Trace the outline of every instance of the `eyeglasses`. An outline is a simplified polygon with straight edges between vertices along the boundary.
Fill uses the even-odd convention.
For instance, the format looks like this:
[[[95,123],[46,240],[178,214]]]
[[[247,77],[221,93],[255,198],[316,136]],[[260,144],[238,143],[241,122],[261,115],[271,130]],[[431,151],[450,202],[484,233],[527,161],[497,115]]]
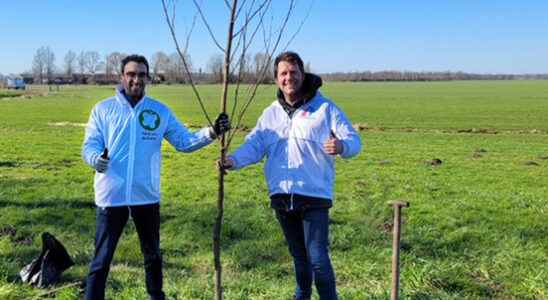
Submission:
[[[132,79],[136,78],[140,79],[144,79],[148,78],[148,76],[146,72],[138,72],[140,73],[132,72],[128,72],[124,73],[124,77],[125,76]]]

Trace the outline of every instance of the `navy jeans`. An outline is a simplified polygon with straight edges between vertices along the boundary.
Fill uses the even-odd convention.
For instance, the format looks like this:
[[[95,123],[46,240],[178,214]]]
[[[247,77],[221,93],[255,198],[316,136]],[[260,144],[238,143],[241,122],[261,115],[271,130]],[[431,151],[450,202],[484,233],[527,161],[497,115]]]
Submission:
[[[130,206],[101,208],[97,206],[96,213],[96,223],[95,252],[94,257],[90,265],[90,270],[86,282],[85,300],[91,300],[104,299],[105,291],[105,286],[111,263],[119,238],[126,224],[130,214],[134,222],[139,238],[141,251],[144,257],[144,264],[146,276],[146,288],[151,299],[165,299],[162,289],[162,259],[159,244],[160,212],[160,208],[159,204],[152,204],[150,205]]]
[[[296,299],[310,299],[312,292],[312,282],[313,280],[321,300],[334,300],[338,299],[336,289],[335,278],[329,255],[329,212],[328,208],[304,208],[301,210],[276,210],[276,216],[281,226],[288,245],[289,250],[293,258],[296,278],[296,288],[295,293]]]

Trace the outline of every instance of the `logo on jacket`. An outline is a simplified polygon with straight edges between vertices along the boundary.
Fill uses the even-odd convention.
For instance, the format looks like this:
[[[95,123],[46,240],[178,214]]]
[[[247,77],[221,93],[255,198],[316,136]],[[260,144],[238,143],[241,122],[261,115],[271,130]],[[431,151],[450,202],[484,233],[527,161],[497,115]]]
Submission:
[[[145,109],[140,113],[139,117],[139,121],[142,127],[147,130],[152,131],[158,128],[160,124],[160,118],[159,114],[154,111],[149,109]]]

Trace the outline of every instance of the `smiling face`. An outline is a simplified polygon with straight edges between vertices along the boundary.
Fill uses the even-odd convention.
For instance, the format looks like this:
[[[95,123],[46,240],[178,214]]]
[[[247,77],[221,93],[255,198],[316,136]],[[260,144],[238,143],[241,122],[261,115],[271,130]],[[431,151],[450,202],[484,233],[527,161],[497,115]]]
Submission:
[[[147,73],[147,68],[145,64],[132,61],[129,61],[124,67],[123,73],[121,77],[121,82],[127,97],[131,98],[131,100],[136,101],[140,100],[144,95],[144,90],[146,85]]]
[[[300,96],[300,92],[304,79],[304,75],[297,64],[293,64],[289,62],[285,61],[280,61],[277,66],[276,82],[278,86],[284,95],[286,101],[290,104],[292,104],[298,101]]]

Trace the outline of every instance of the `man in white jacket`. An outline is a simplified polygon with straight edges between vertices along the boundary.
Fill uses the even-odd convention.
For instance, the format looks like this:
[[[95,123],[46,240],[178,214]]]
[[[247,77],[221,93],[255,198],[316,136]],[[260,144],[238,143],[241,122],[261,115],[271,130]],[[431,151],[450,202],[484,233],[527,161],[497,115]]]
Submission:
[[[334,156],[339,155],[343,158],[349,158],[358,154],[361,147],[360,137],[342,111],[331,101],[323,97],[318,90],[322,83],[320,77],[304,72],[303,63],[299,55],[293,52],[283,52],[274,61],[274,73],[278,87],[278,99],[263,111],[255,127],[246,138],[245,142],[221,164],[223,168],[236,170],[260,161],[266,156],[264,168],[271,203],[285,236],[289,250],[293,258],[296,278],[296,286],[294,299],[311,299],[313,280],[321,300],[337,299],[335,278],[329,256],[329,208],[333,205],[334,164]]]
[[[146,82],[149,77],[149,66],[145,57],[138,55],[129,55],[121,61],[121,84],[117,87],[115,96],[96,104],[91,113],[86,129],[82,152],[84,161],[96,170],[94,184],[96,209],[96,224],[95,251],[86,282],[85,299],[104,299],[105,285],[113,255],[120,236],[130,215],[135,225],[139,238],[141,250],[143,254],[146,277],[146,288],[151,299],[165,299],[162,287],[162,260],[159,243],[160,215],[160,185],[161,145],[164,138],[179,151],[190,152],[197,150],[209,144],[218,136],[231,129],[227,114],[220,114],[213,127],[204,128],[192,134],[175,116],[167,106],[145,95]]]

